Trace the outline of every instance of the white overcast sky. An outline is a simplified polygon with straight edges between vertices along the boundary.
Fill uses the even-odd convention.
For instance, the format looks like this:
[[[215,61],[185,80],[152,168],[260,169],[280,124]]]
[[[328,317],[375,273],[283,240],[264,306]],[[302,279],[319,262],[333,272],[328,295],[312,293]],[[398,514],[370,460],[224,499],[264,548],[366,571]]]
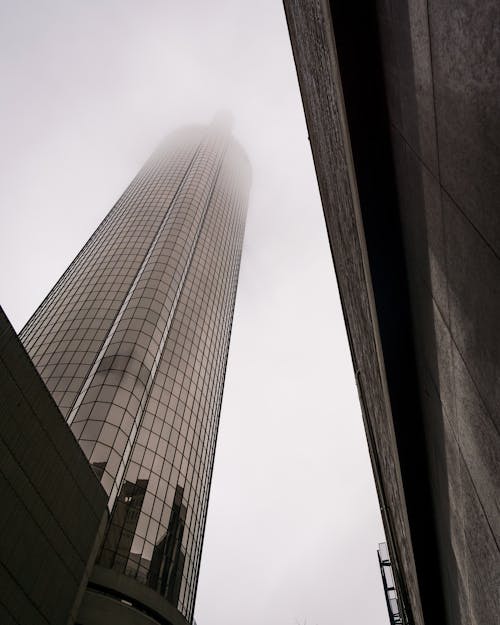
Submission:
[[[341,625],[352,623],[388,624],[376,553],[383,534],[349,352],[282,5],[279,1],[77,0],[2,0],[0,7],[0,210],[0,302],[17,330],[21,328],[164,135],[182,124],[208,123],[218,109],[229,109],[235,117],[235,135],[247,150],[253,169],[253,182],[195,617],[200,625]]]

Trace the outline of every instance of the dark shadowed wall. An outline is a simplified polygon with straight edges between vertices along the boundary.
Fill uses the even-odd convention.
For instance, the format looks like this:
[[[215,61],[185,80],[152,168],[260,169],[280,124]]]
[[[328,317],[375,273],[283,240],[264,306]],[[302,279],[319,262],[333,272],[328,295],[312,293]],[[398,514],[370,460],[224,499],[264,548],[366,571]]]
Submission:
[[[1,624],[36,625],[65,625],[74,621],[107,521],[106,496],[79,446],[23,348],[7,318],[0,308],[0,413],[2,425],[0,429],[0,487],[2,494],[0,544],[0,618]]]
[[[410,623],[495,624],[500,613],[499,494],[500,434],[498,384],[500,376],[499,217],[500,168],[499,129],[500,74],[499,11],[497,3],[485,2],[479,7],[469,2],[375,2],[361,8],[342,1],[300,3],[293,0],[284,2],[344,311],[386,531],[399,578],[400,600],[405,604]]]

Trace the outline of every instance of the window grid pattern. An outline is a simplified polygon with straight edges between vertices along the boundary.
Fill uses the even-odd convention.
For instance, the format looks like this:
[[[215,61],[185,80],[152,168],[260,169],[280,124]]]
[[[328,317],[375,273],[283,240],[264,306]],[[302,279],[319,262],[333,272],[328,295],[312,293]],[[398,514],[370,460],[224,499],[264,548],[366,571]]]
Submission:
[[[240,148],[226,134],[213,127],[202,133],[189,131],[182,146],[148,162],[22,332],[24,342],[57,401],[72,421],[71,427],[110,497],[111,515],[99,562],[133,577],[159,591],[192,621],[208,501],[243,238],[249,182],[248,163]]]
[[[21,332],[20,338],[63,414],[67,416],[89,372],[163,217],[198,146],[199,136],[186,132],[183,137],[184,145],[174,148],[161,159],[155,154],[131,184]]]

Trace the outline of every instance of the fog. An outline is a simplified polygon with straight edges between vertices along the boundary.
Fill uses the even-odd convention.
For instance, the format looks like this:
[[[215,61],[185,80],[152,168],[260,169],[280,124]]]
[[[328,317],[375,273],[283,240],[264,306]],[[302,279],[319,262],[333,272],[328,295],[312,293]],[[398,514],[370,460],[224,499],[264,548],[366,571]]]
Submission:
[[[383,534],[348,347],[283,10],[280,2],[122,0],[118,1],[4,1],[0,8],[0,61],[3,91],[1,101],[0,228],[0,303],[19,330],[162,139],[181,125],[209,123],[219,109],[232,112],[234,135],[247,152],[252,168],[252,187],[195,616],[199,625],[301,624],[320,625],[356,622],[382,625],[388,622],[375,549]]]

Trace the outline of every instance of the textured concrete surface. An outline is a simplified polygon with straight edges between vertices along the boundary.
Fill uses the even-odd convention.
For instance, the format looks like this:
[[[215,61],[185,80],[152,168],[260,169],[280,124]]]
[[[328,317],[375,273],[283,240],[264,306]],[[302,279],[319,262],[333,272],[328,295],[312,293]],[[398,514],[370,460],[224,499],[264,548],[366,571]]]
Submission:
[[[402,592],[416,624],[423,623],[419,592],[397,447],[387,387],[384,360],[377,324],[377,315],[372,289],[369,264],[357,191],[357,183],[352,160],[338,65],[332,30],[327,27],[329,19],[328,7],[322,2],[303,2],[293,0],[284,2],[313,154],[342,304],[361,401],[376,483],[381,505],[387,540],[391,548],[393,565],[403,587]]]
[[[0,622],[22,625],[50,624],[55,625],[73,623],[107,519],[106,497],[73,436],[4,314],[0,308],[0,487],[2,494],[0,540]]]
[[[393,151],[419,373],[420,393],[425,412],[431,480],[448,623],[497,624],[500,611],[500,410],[500,265],[498,256],[500,237],[498,199],[500,192],[500,9],[498,3],[421,1],[379,3],[380,40],[386,50],[383,59]]]
[[[499,109],[500,87],[500,21],[498,1],[484,0],[479,3],[469,0],[457,0],[451,4],[445,0],[429,0],[427,13],[430,47],[424,52],[431,58],[438,143],[440,178],[442,186],[498,255],[500,251],[500,213],[497,208],[500,188],[500,120]]]
[[[500,193],[500,5],[496,2],[428,0],[381,0],[361,6],[339,0],[285,1],[285,8],[343,307],[364,408],[367,434],[390,546],[402,575],[402,594],[407,596],[409,622],[497,625],[500,612],[500,263],[500,213],[497,206]],[[390,407],[383,406],[384,379]]]

